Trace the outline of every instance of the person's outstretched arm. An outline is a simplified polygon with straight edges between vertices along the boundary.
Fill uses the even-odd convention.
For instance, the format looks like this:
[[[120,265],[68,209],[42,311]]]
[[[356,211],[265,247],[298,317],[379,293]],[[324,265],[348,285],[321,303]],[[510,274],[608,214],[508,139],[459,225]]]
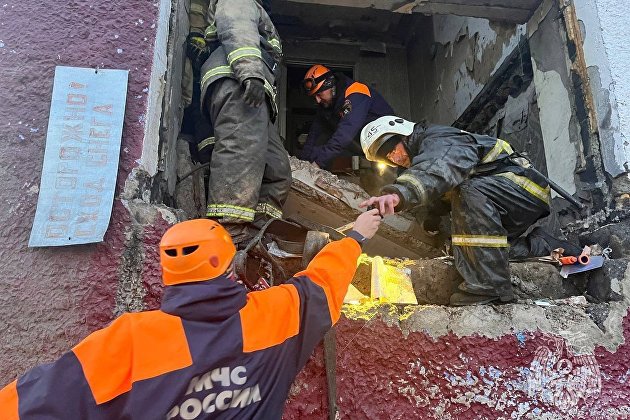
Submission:
[[[344,297],[355,273],[358,259],[361,253],[361,238],[370,239],[376,232],[381,220],[378,210],[374,209],[361,214],[355,222],[353,230],[348,237],[328,244],[315,256],[306,269],[298,273],[285,284],[257,292],[249,292],[247,304],[240,312],[243,335],[243,352],[251,352],[278,345],[290,341],[294,351],[296,373],[301,368],[324,335],[339,318]],[[288,359],[286,365],[291,366]]]

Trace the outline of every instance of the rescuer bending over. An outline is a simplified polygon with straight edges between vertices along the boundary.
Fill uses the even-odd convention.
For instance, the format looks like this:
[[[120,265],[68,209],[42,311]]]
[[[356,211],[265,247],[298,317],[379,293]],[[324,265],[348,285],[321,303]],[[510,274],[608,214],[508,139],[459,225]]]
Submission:
[[[334,158],[344,156],[362,155],[359,139],[360,130],[368,123],[380,117],[395,112],[379,92],[365,84],[353,80],[341,73],[335,73],[323,65],[316,64],[308,70],[302,83],[305,93],[313,97],[318,106],[317,116],[314,121],[301,154],[301,159],[313,162],[323,169],[330,169]]]
[[[362,147],[367,159],[406,169],[398,176],[395,183],[383,187],[380,195],[363,202],[361,206],[375,205],[383,215],[406,210],[417,210],[421,219],[435,213],[444,201],[451,205],[452,243],[456,268],[465,280],[450,298],[451,305],[487,304],[494,301],[509,302],[515,298],[510,280],[508,259],[549,255],[554,248],[563,247],[567,255],[579,255],[579,248],[554,238],[537,227],[526,237],[521,237],[536,221],[549,214],[550,189],[544,176],[533,169],[527,160],[517,157],[512,148],[506,141],[484,135],[473,134],[453,127],[417,124],[395,116],[384,116],[366,125],[361,132]]]

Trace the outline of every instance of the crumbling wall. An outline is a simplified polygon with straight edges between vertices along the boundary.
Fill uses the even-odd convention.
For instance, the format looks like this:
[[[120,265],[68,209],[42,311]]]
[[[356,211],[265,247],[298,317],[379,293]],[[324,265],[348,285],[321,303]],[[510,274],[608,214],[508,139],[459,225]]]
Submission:
[[[148,96],[157,32],[164,23],[158,19],[161,3],[116,0],[107,2],[84,0],[56,4],[54,15],[46,2],[6,0],[0,10],[0,58],[3,64],[0,81],[6,94],[0,104],[1,123],[0,172],[3,176],[0,239],[0,331],[0,383],[5,384],[33,365],[51,360],[122,311],[157,308],[161,296],[158,244],[163,231],[182,216],[168,209],[151,203],[152,175],[138,169],[147,134],[146,123],[160,105]],[[509,305],[462,308],[419,306],[402,311],[392,306],[348,307],[338,327],[339,371],[338,383],[342,418],[373,418],[566,417],[614,418],[630,415],[628,381],[630,369],[624,337],[629,337],[627,267],[620,261],[606,270],[610,292],[623,296],[623,301],[576,306]],[[104,243],[72,247],[28,249],[26,245],[36,205],[54,66],[59,65],[130,69],[128,95],[116,195],[110,225]],[[320,350],[295,383],[285,418],[322,418],[327,404]],[[627,247],[624,237],[616,240]]]
[[[4,385],[30,367],[54,359],[92,331],[105,325],[121,310],[146,308],[145,302],[153,295],[146,278],[159,279],[158,261],[153,251],[170,216],[163,216],[154,209],[151,217],[142,216],[130,200],[122,197],[125,191],[137,191],[126,180],[140,187],[133,197],[149,201],[150,185],[141,174],[130,175],[141,157],[149,107],[157,105],[148,98],[156,35],[165,22],[159,21],[161,2],[115,0],[104,2],[89,0],[55,3],[53,13],[49,2],[26,0],[6,0],[0,8],[0,50],[2,98],[0,109],[2,120],[0,124],[0,171],[2,182],[0,214],[3,222],[0,232],[0,329],[0,383]],[[103,243],[57,248],[28,248],[27,244],[36,207],[45,145],[54,70],[56,65],[130,70],[116,193],[109,227]]]
[[[570,193],[576,193],[590,209],[601,210],[610,204],[609,189],[603,167],[600,138],[597,134],[597,126],[593,96],[582,50],[582,32],[572,4],[560,8],[554,1],[545,1],[541,6],[528,25],[528,29],[541,126],[546,153],[547,163],[550,177]]]
[[[623,301],[605,305],[578,305],[542,306],[527,304],[454,308],[431,306],[399,308],[389,305],[368,304],[344,307],[344,315],[337,326],[337,401],[341,419],[408,418],[456,419],[461,418],[581,418],[604,419],[625,417],[630,414],[628,381],[630,374],[629,346],[624,338],[630,336],[630,320],[627,316],[630,301],[626,295]],[[284,419],[322,418],[327,411],[326,386],[321,348],[314,355],[293,386]],[[619,281],[623,290],[630,288],[630,272],[626,259]]]
[[[522,25],[493,23],[486,19],[461,17],[448,15],[434,15],[432,21],[433,29],[432,33],[418,32],[414,43],[410,44],[408,56],[410,67],[419,70],[422,78],[415,77],[416,72],[410,72],[409,83],[412,101],[412,117],[417,120],[424,119],[437,124],[452,124],[466,109],[504,60],[515,49],[526,28]],[[428,35],[432,41],[428,42],[426,38]]]

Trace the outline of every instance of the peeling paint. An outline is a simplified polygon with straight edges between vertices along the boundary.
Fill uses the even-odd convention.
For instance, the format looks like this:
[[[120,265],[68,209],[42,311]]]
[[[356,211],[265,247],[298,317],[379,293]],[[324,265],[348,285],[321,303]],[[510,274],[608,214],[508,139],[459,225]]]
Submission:
[[[518,45],[519,40],[525,35],[526,29],[525,25],[510,25],[493,22],[484,19],[454,16],[437,15],[433,17],[434,25],[433,35],[436,49],[432,65],[436,73],[436,86],[428,86],[423,94],[433,98],[436,106],[430,106],[423,110],[422,117],[436,123],[451,124],[464,112],[491,77]],[[414,65],[412,56],[409,64]],[[426,103],[431,103],[430,98]]]
[[[405,337],[414,332],[423,332],[434,340],[449,334],[453,334],[458,337],[466,337],[476,335],[493,339],[516,333],[517,341],[520,345],[527,344],[526,333],[540,332],[560,335],[576,354],[591,354],[597,345],[612,351],[625,342],[621,322],[626,315],[630,306],[630,298],[626,297],[623,302],[611,302],[609,314],[605,322],[606,331],[602,331],[594,322],[580,305],[544,306],[521,304],[494,306],[472,306],[459,308],[439,306],[407,306],[400,314],[394,305],[379,304],[371,300],[359,305],[344,305],[343,312],[348,319],[373,321],[379,319],[391,325],[398,325]],[[630,290],[630,266],[627,266],[624,278],[620,282],[622,290]]]
[[[401,311],[392,305],[379,305],[369,301],[362,305],[344,306],[344,315],[337,326],[338,354],[337,367],[338,403],[342,419],[371,418],[490,418],[513,419],[540,418],[553,419],[584,418],[605,419],[628,413],[630,366],[626,354],[629,346],[624,337],[630,335],[629,296],[621,302],[611,303],[604,330],[599,329],[580,306],[540,307],[533,305],[507,305],[455,308],[439,306],[408,306]],[[319,348],[304,371],[299,375],[283,419],[320,418],[326,412],[325,383],[321,352]],[[622,290],[630,290],[630,268],[626,262],[625,273],[620,280]],[[312,388],[306,389],[301,384],[309,384]]]

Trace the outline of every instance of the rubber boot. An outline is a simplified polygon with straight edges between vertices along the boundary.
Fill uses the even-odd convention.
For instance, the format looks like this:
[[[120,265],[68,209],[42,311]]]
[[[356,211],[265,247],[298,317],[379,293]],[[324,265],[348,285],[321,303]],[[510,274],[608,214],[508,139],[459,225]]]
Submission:
[[[511,285],[503,291],[472,291],[468,289],[465,282],[460,284],[458,288],[460,290],[451,295],[450,300],[450,306],[480,305],[493,302],[498,303],[506,303],[513,302],[515,298],[512,289]]]
[[[483,305],[501,300],[499,296],[478,295],[460,291],[452,294],[450,298],[450,305],[453,306]]]

